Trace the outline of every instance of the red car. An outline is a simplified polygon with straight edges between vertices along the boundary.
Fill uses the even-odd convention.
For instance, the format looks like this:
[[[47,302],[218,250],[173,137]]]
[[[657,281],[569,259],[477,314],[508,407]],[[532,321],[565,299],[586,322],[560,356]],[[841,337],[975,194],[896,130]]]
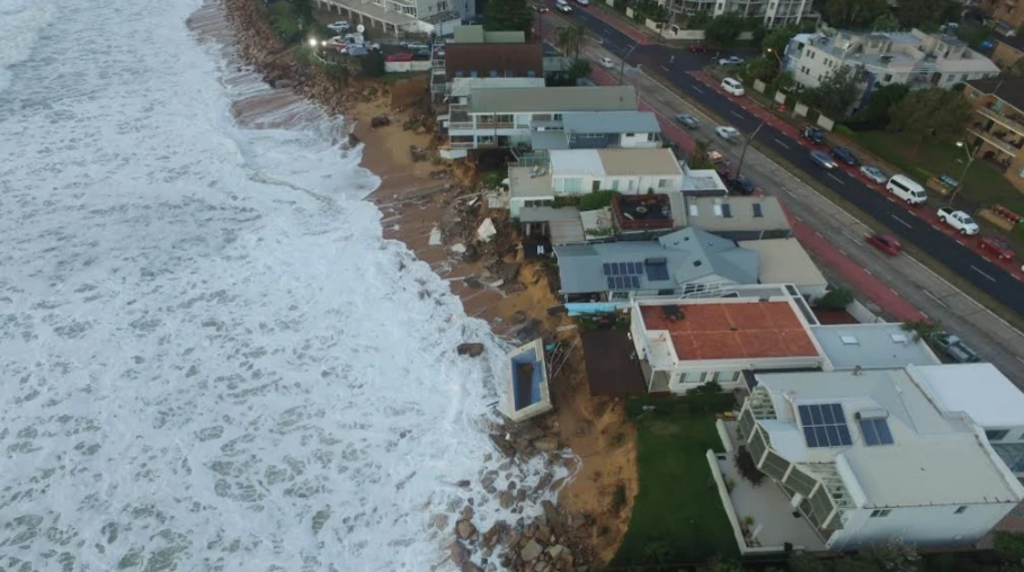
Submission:
[[[1002,239],[995,237],[982,237],[980,240],[980,247],[982,250],[991,251],[1000,260],[1008,261],[1013,259],[1015,254],[1012,248]]]
[[[409,53],[405,52],[400,52],[386,56],[386,61],[393,62],[409,62],[413,61],[413,55]]]
[[[706,52],[707,48],[704,42],[697,41],[693,42],[689,45],[689,51],[695,53],[701,53]]]
[[[876,248],[889,255],[894,256],[898,255],[901,249],[900,243],[894,238],[892,236],[876,233],[865,237],[867,242]]]

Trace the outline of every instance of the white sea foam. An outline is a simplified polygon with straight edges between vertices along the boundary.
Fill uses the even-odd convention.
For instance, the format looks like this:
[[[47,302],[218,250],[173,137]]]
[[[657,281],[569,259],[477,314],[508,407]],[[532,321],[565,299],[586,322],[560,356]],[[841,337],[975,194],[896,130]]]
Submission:
[[[22,560],[41,570],[255,570],[423,571],[438,563],[453,532],[430,529],[431,517],[475,500],[478,527],[509,514],[481,491],[453,486],[460,478],[477,482],[490,446],[484,427],[489,405],[498,400],[504,362],[484,323],[467,319],[447,285],[398,243],[382,240],[379,211],[362,199],[379,181],[334,145],[340,125],[322,118],[301,131],[237,129],[227,113],[232,96],[267,88],[235,77],[229,82],[212,50],[198,47],[183,25],[197,2],[0,0],[0,38],[24,22],[6,15],[41,9],[48,13],[0,49],[9,82],[0,92],[0,353],[0,523],[0,553],[9,569]],[[490,345],[482,359],[455,357],[456,343],[481,339]],[[543,467],[528,465],[513,469],[515,480],[530,485]]]

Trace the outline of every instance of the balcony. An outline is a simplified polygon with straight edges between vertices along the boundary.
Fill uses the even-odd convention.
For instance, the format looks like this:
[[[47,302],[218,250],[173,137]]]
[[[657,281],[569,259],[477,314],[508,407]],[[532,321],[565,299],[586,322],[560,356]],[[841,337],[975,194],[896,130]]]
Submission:
[[[449,148],[454,149],[471,149],[475,148],[475,144],[471,141],[455,141],[453,140],[449,142]]]
[[[975,111],[981,115],[1014,131],[1017,135],[1024,136],[1024,124],[1020,122],[1024,120],[1024,116],[1017,115],[1007,116],[993,110],[987,107],[978,107]]]
[[[509,122],[501,121],[492,121],[478,120],[477,125],[477,129],[511,129],[514,127],[514,123],[510,121]]]
[[[1012,144],[990,132],[982,129],[978,124],[968,128],[968,132],[980,138],[993,147],[1012,157],[1017,155],[1021,150],[1021,143]]]

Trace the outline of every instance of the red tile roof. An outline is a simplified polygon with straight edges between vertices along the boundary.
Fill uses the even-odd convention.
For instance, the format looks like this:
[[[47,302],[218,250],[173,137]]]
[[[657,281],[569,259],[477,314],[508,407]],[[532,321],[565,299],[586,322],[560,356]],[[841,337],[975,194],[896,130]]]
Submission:
[[[641,313],[646,330],[668,330],[679,361],[749,358],[809,357],[821,355],[794,310],[788,302],[753,302],[741,303],[690,304],[678,306],[683,316],[675,321],[665,314],[662,306],[640,306]]]

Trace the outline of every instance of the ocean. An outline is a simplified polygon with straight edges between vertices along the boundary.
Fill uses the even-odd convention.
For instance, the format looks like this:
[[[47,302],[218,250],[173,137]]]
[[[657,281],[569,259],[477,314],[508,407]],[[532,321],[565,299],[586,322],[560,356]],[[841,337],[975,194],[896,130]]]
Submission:
[[[380,180],[358,166],[360,152],[343,150],[344,126],[311,107],[283,110],[280,128],[254,130],[235,124],[231,102],[269,89],[188,30],[184,21],[201,6],[199,0],[111,0],[102,3],[67,0],[0,0],[0,452],[0,567],[12,570],[422,571],[445,568],[457,512],[473,499],[476,527],[540,512],[537,494],[519,515],[499,508],[497,500],[479,490],[480,475],[504,461],[487,438],[488,423],[500,420],[492,405],[504,398],[505,348],[482,321],[468,318],[447,285],[401,243],[383,239],[380,213],[366,198]],[[509,477],[528,487],[545,471],[539,460],[504,470],[495,484],[501,490]],[[483,340],[488,350],[477,360],[455,355],[457,343]]]

